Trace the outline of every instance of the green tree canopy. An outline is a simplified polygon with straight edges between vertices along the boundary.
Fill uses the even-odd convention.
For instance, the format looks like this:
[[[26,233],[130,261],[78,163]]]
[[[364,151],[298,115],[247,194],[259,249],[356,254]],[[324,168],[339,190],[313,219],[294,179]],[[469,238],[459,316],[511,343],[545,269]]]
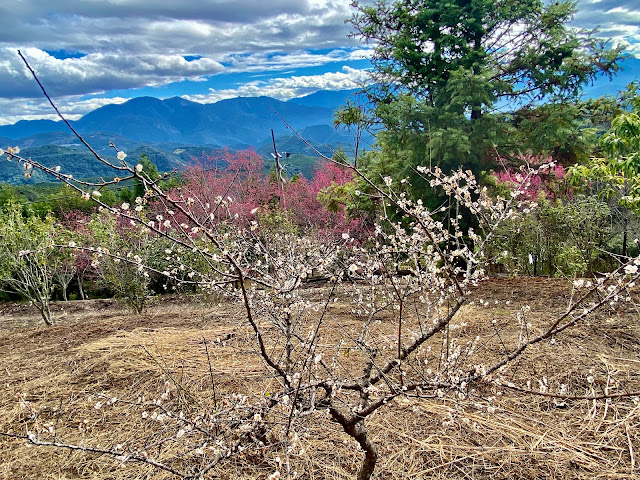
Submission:
[[[56,231],[53,217],[49,216],[43,219],[35,215],[24,215],[21,207],[10,203],[0,214],[0,291],[20,294],[36,307],[47,325],[52,325],[51,314],[49,304],[54,287],[52,276],[55,268],[57,250],[53,247]]]
[[[612,120],[610,129],[600,138],[601,155],[593,158],[588,165],[575,165],[570,171],[572,182],[576,185],[583,181],[592,182],[598,182],[599,193],[607,197],[616,197],[621,202],[640,214],[640,103],[639,84],[631,83],[622,99],[626,107]]]
[[[576,103],[584,85],[602,74],[612,76],[617,70],[621,51],[609,48],[591,32],[568,27],[576,6],[575,1],[562,1],[546,4],[539,0],[381,0],[370,6],[353,2],[356,12],[351,19],[354,37],[373,45],[373,86],[367,91],[387,132],[379,136],[384,158],[400,155],[407,168],[420,164],[435,163],[447,171],[462,165],[478,171],[491,165],[495,156],[516,157],[519,152],[554,154],[568,161],[587,157],[588,131],[582,117],[586,106]],[[401,176],[406,173],[406,168],[399,170]]]
[[[601,197],[612,200],[622,208],[621,213],[623,228],[623,237],[622,254],[627,255],[627,243],[629,216],[629,210],[640,216],[640,86],[632,82],[622,96],[624,109],[612,120],[610,129],[600,138],[601,156],[593,157],[587,165],[574,165],[569,172],[572,183],[576,186],[584,185]]]
[[[426,101],[427,105],[468,113],[475,119],[492,107],[498,99],[515,99],[520,105],[548,98],[576,98],[583,85],[602,73],[612,75],[618,68],[619,51],[608,49],[592,32],[571,28],[567,25],[576,11],[576,2],[566,0],[545,4],[540,0],[398,0],[391,3],[381,0],[370,6],[362,6],[354,2],[357,12],[351,19],[355,37],[374,44],[374,78],[385,94],[404,92]]]

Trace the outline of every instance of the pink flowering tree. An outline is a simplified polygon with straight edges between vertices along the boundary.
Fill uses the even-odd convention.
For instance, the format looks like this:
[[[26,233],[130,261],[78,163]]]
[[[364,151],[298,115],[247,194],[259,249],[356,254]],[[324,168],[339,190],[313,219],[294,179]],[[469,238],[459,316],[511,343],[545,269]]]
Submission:
[[[520,161],[527,165],[536,167],[535,174],[529,175],[528,167],[506,167],[493,173],[492,177],[497,185],[497,192],[504,195],[522,189],[523,198],[530,200],[537,208],[525,207],[498,230],[494,240],[494,248],[501,253],[497,262],[500,268],[512,274],[539,274],[571,277],[593,273],[596,266],[601,269],[611,269],[606,253],[607,242],[612,238],[611,211],[607,204],[594,197],[576,196],[570,186],[568,172],[564,167],[548,158],[529,156],[521,156]],[[527,183],[523,183],[524,177],[528,177]]]
[[[285,194],[288,200],[287,209],[291,211],[295,222],[306,230],[314,230],[320,234],[338,238],[345,232],[355,237],[360,238],[367,233],[363,229],[360,219],[347,216],[345,202],[340,201],[338,190],[353,181],[354,176],[353,169],[331,162],[327,163],[323,162],[316,169],[314,177],[310,180],[300,177],[288,183],[285,189]]]
[[[70,232],[70,237],[66,243],[71,247],[65,250],[72,256],[74,262],[73,267],[77,284],[79,297],[82,301],[86,299],[85,288],[85,284],[87,280],[95,280],[97,273],[92,261],[92,255],[88,250],[74,248],[81,245],[90,245],[94,244],[92,233],[88,227],[91,220],[91,214],[78,210],[65,211],[60,220],[62,225]]]
[[[196,215],[209,215],[209,221],[232,218],[241,222],[245,221],[253,210],[268,205],[271,200],[277,193],[277,187],[269,181],[264,173],[264,159],[252,149],[233,152],[226,149],[216,151],[209,155],[204,155],[193,165],[186,168],[183,173],[183,184],[171,193],[186,198],[188,202],[194,202],[191,206],[191,212]],[[216,209],[212,210],[212,205],[216,205]]]
[[[548,199],[565,198],[570,192],[567,182],[567,171],[563,165],[555,162],[550,158],[530,155],[523,155],[518,160],[518,164],[533,168],[537,168],[535,175],[528,178],[525,189],[523,193],[524,197],[530,200],[535,200],[539,199],[541,195]],[[501,168],[493,172],[492,176],[498,185],[503,185],[510,189],[513,188],[517,189],[522,185],[525,175],[519,167],[509,166],[505,165]]]
[[[187,196],[187,201],[193,202],[193,208],[196,215],[209,215],[211,222],[232,220],[244,227],[250,219],[264,219],[259,224],[263,229],[271,220],[270,215],[282,216],[292,225],[306,232],[313,230],[316,234],[338,238],[345,232],[357,235],[361,228],[361,222],[354,218],[348,218],[344,204],[334,202],[331,209],[327,204],[334,191],[353,180],[353,170],[331,162],[320,164],[311,180],[299,175],[289,179],[280,187],[270,174],[265,173],[264,161],[253,149],[235,152],[220,150],[204,157],[184,171],[182,185],[173,191]],[[209,211],[212,204],[219,205],[215,211]],[[157,207],[150,205],[151,210]]]

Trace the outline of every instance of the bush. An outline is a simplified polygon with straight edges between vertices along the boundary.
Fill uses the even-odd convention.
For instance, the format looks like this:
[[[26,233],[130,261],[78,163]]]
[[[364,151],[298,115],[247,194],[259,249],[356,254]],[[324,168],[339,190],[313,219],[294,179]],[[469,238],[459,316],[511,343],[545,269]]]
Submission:
[[[541,199],[537,208],[525,208],[499,227],[491,244],[492,255],[496,260],[497,266],[512,274],[546,275],[557,276],[573,276],[593,273],[598,268],[610,268],[610,258],[605,254],[607,243],[611,238],[611,225],[612,219],[607,204],[592,197],[577,197],[563,202]]]
[[[94,244],[89,246],[93,252],[91,261],[93,268],[97,269],[99,281],[106,287],[113,297],[121,300],[136,313],[141,314],[149,304],[151,292],[151,275],[148,270],[157,256],[154,252],[153,244],[150,232],[147,228],[139,225],[127,225],[110,215],[104,213],[95,215],[89,223],[88,228],[91,232]]]

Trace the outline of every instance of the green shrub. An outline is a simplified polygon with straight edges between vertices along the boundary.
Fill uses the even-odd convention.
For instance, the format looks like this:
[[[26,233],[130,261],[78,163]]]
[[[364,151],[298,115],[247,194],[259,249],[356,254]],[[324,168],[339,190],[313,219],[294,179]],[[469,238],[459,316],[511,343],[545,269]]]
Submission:
[[[491,245],[491,250],[495,264],[508,273],[513,274],[572,276],[595,272],[599,268],[606,268],[608,259],[605,254],[607,243],[612,237],[612,220],[608,205],[594,197],[577,197],[562,203],[541,199],[537,208],[520,211],[511,219],[499,227]]]

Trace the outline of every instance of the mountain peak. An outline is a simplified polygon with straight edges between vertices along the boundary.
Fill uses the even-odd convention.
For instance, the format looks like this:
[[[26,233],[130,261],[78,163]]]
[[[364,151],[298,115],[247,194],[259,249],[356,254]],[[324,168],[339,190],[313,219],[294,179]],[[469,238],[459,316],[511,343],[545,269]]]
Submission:
[[[212,104],[201,104],[177,96],[162,100],[154,97],[140,96],[119,104],[107,104],[88,113],[72,124],[84,135],[98,133],[123,137],[135,142],[194,145],[258,145],[270,136],[270,128],[278,132],[286,130],[286,125],[279,119],[274,110],[295,129],[302,129],[311,126],[333,124],[333,109],[322,106],[306,105],[294,102],[284,102],[267,96],[230,98]],[[64,124],[42,119],[41,121],[23,121],[11,126],[0,126],[0,136],[18,139],[40,134],[64,131]],[[351,92],[329,93],[334,96],[343,98]]]
[[[163,100],[162,102],[165,104],[172,106],[181,106],[200,105],[195,102],[185,99],[179,96],[175,96]]]
[[[120,105],[129,105],[144,106],[157,105],[162,103],[162,100],[155,97],[147,96],[142,96],[140,97],[135,97],[125,102]]]

